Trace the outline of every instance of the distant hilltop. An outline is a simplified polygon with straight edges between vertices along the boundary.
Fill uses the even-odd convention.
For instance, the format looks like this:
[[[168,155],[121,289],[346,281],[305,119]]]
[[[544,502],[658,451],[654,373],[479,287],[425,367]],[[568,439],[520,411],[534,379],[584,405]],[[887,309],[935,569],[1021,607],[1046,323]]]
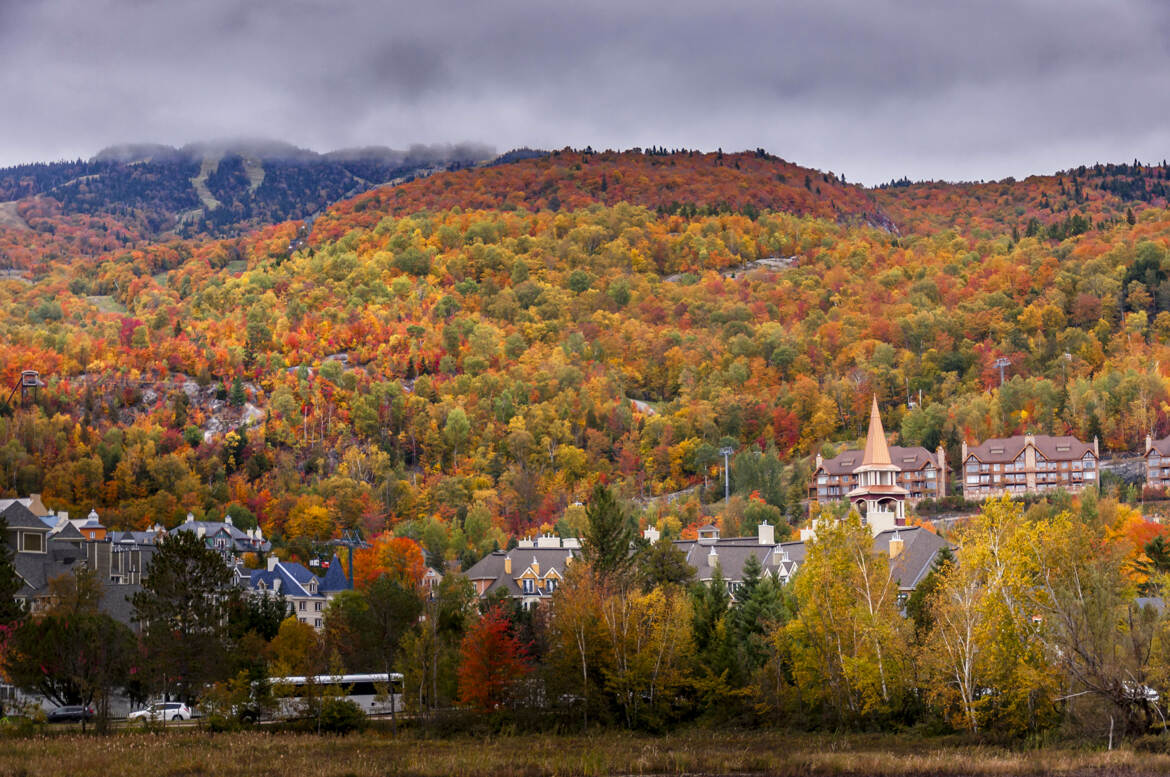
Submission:
[[[130,143],[107,147],[88,160],[27,164],[0,170],[0,203],[50,197],[65,215],[109,216],[147,236],[236,235],[264,224],[312,217],[333,203],[387,183],[400,183],[442,171],[455,170],[494,161],[496,152],[491,147],[477,143],[413,145],[405,150],[379,146],[335,150],[324,154],[276,140],[247,138],[197,142],[180,147],[147,143]]]

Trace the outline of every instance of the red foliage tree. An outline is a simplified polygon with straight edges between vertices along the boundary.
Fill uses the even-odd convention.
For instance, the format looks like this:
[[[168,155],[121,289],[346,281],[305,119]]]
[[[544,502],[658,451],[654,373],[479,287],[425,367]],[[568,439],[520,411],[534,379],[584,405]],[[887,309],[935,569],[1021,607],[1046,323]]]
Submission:
[[[511,623],[502,605],[496,605],[468,630],[461,644],[461,659],[458,671],[459,698],[461,703],[484,711],[496,709],[504,703],[512,686],[531,670],[526,647],[511,631]]]

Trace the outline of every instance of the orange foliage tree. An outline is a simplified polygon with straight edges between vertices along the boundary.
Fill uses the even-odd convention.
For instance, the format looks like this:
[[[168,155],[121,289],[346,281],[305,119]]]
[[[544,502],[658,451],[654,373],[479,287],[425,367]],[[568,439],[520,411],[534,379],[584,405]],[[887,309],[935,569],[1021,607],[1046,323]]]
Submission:
[[[369,547],[358,549],[354,555],[354,580],[357,587],[365,589],[382,575],[386,575],[406,588],[413,589],[420,585],[426,566],[422,550],[418,543],[409,538],[382,534],[375,538]]]

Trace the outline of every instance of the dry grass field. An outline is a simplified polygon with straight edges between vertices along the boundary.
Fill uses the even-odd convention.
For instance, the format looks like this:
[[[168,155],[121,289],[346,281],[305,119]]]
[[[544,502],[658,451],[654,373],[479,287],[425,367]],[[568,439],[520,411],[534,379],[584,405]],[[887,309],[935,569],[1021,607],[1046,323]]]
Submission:
[[[255,777],[325,777],[402,775],[444,777],[536,777],[544,775],[717,775],[746,774],[791,775],[851,774],[864,775],[1123,775],[1170,774],[1170,756],[1119,750],[1110,752],[1054,748],[1021,751],[979,746],[949,746],[911,737],[871,736],[790,735],[778,732],[690,732],[661,737],[608,732],[594,736],[509,736],[474,738],[429,739],[374,733],[337,737],[256,732],[212,735],[193,728],[162,733],[126,732],[105,738],[68,734],[9,739],[0,746],[0,775],[94,777],[132,773],[136,777],[186,777],[200,775]]]

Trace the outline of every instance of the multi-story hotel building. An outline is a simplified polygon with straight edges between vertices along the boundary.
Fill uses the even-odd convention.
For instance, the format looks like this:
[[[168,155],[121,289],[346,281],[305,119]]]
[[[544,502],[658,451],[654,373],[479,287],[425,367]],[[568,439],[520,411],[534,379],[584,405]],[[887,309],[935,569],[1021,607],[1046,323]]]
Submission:
[[[1145,443],[1145,469],[1146,479],[1145,486],[1146,490],[1166,491],[1170,490],[1170,437],[1154,440],[1151,436],[1147,435]]]
[[[946,495],[947,468],[945,452],[941,445],[933,455],[923,447],[887,446],[890,463],[895,467],[894,474],[895,483],[907,492],[906,501],[912,505],[923,499],[940,499]],[[817,455],[808,490],[808,501],[821,503],[845,500],[848,494],[859,486],[859,471],[863,464],[864,452],[859,450],[849,450],[827,460]],[[876,421],[880,426],[880,414]]]
[[[979,499],[1063,490],[1074,493],[1098,482],[1099,449],[1097,438],[1090,445],[1071,436],[1019,435],[1008,438],[991,439],[973,447],[963,443],[961,456],[964,496],[969,499]]]

